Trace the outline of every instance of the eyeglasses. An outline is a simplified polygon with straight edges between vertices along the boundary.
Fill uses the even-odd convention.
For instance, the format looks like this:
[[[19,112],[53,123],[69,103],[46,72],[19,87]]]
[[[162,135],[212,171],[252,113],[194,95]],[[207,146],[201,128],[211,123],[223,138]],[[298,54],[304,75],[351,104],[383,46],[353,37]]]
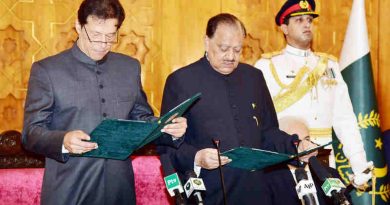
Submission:
[[[91,39],[87,31],[85,26],[83,26],[84,29],[86,33],[88,39],[90,43],[101,44],[110,44],[110,45],[118,43],[118,32],[115,32],[115,34],[111,34],[105,35],[107,34],[93,34],[92,37],[96,39],[101,38],[102,35],[105,37],[106,41],[102,41],[92,40]]]
[[[306,136],[303,140],[307,141],[317,146],[321,146],[321,145],[315,142],[310,139],[310,136]]]

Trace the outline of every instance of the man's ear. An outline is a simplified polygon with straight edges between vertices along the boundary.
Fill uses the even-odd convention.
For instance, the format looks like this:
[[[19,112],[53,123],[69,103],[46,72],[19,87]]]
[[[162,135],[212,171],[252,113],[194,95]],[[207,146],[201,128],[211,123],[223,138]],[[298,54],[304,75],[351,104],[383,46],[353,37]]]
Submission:
[[[283,35],[288,35],[288,26],[286,24],[282,24],[280,27],[280,30],[285,34]]]
[[[76,31],[78,34],[79,35],[80,35],[82,30],[80,22],[79,22],[77,18],[75,21],[75,27]]]
[[[208,36],[206,34],[204,37],[204,41],[205,51],[207,52],[209,49],[209,45],[210,41],[209,43],[210,40]]]

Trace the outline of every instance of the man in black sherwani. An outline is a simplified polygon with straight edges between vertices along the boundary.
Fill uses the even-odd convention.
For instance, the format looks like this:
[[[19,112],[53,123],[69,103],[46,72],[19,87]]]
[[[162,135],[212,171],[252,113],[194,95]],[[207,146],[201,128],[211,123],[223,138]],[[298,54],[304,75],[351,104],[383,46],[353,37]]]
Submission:
[[[261,71],[247,64],[239,63],[239,59],[246,34],[245,28],[241,21],[231,14],[220,14],[213,17],[208,21],[205,39],[205,56],[196,62],[180,69],[171,74],[166,81],[162,105],[162,113],[165,113],[178,104],[196,93],[201,92],[202,96],[186,114],[188,126],[183,143],[178,149],[160,148],[159,152],[167,152],[170,156],[174,166],[184,181],[184,173],[189,170],[194,170],[204,180],[207,191],[203,195],[205,204],[223,204],[223,197],[218,168],[217,152],[211,139],[220,139],[220,147],[222,152],[240,146],[267,149],[282,152],[294,152],[294,147],[292,142],[294,138],[279,130],[276,115],[273,104]],[[251,172],[239,169],[223,166],[227,199],[227,204],[233,205],[260,204],[269,204],[269,199],[264,187],[263,171],[257,171]],[[231,162],[226,156],[221,158],[223,165]]]

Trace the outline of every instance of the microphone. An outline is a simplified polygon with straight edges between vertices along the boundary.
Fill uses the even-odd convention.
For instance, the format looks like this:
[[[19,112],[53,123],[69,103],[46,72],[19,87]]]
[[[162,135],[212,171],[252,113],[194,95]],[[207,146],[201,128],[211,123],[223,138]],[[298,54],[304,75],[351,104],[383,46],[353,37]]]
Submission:
[[[292,143],[295,150],[294,150],[298,155],[299,153],[298,147],[300,142],[298,135],[294,134],[293,136],[292,134],[293,138]],[[296,157],[295,160],[290,162],[290,164],[295,166],[299,168],[302,167],[304,167],[306,163],[300,161],[299,157]]]
[[[185,205],[185,203],[184,199],[181,194],[182,193],[184,192],[183,188],[177,173],[175,172],[174,171],[173,166],[168,155],[163,153],[160,157],[161,164],[163,168],[164,176],[164,181],[167,189],[170,196],[175,198],[175,201],[177,205]]]
[[[341,180],[337,178],[333,178],[332,174],[327,171],[325,167],[322,166],[322,165],[315,156],[314,156],[309,159],[309,165],[311,169],[312,169],[314,173],[319,179],[323,183],[321,187],[325,194],[327,196],[332,198],[334,204],[341,205],[351,205],[345,196],[343,191],[346,187],[342,182]]]
[[[186,195],[188,199],[193,193],[193,196],[195,197],[196,203],[199,205],[204,205],[200,190],[201,191],[205,191],[206,189],[203,180],[200,178],[198,178],[193,170],[190,170],[186,172],[186,175],[188,179],[184,186]]]
[[[299,199],[303,200],[304,205],[317,205],[317,203],[314,194],[318,193],[317,192],[313,181],[312,180],[308,180],[308,177],[306,171],[303,169],[305,168],[297,168],[295,171],[295,176],[298,183],[297,182],[296,188],[295,186]]]

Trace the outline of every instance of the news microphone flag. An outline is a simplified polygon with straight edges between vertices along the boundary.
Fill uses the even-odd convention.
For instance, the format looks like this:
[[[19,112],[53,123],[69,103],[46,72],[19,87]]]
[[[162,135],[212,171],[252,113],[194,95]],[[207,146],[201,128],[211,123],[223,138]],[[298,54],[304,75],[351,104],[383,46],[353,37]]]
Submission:
[[[184,192],[183,188],[180,181],[177,173],[174,173],[165,177],[164,178],[165,184],[168,191],[170,195],[170,196],[174,196],[175,194],[173,190],[178,189],[180,193]]]
[[[316,188],[313,182],[314,181],[304,179],[300,181],[299,181],[296,186],[295,189],[296,187],[297,194],[299,199],[303,199],[303,195],[304,196],[308,194],[316,194],[317,192]]]
[[[296,189],[298,197],[299,197],[304,205],[316,205],[318,204],[318,200],[315,196],[317,191],[315,187],[314,183],[311,179],[309,180],[307,173],[304,168],[296,168],[295,171],[294,175],[297,182]]]
[[[203,180],[200,178],[193,178],[191,177],[186,183],[184,187],[186,194],[186,195],[188,199],[195,190],[200,191],[205,191],[206,189]]]
[[[332,174],[325,168],[315,156],[311,156],[309,160],[309,166],[313,173],[316,175],[320,182],[323,182],[322,187],[323,192],[333,200],[333,204],[344,205],[350,205],[349,201],[347,199],[344,194],[344,190],[341,189],[345,188],[345,187],[341,180],[337,179],[338,178],[333,178]]]
[[[340,189],[345,189],[346,187],[340,179],[336,178],[327,178],[321,187],[323,190],[326,196],[332,197],[332,191],[340,192],[342,190]]]

